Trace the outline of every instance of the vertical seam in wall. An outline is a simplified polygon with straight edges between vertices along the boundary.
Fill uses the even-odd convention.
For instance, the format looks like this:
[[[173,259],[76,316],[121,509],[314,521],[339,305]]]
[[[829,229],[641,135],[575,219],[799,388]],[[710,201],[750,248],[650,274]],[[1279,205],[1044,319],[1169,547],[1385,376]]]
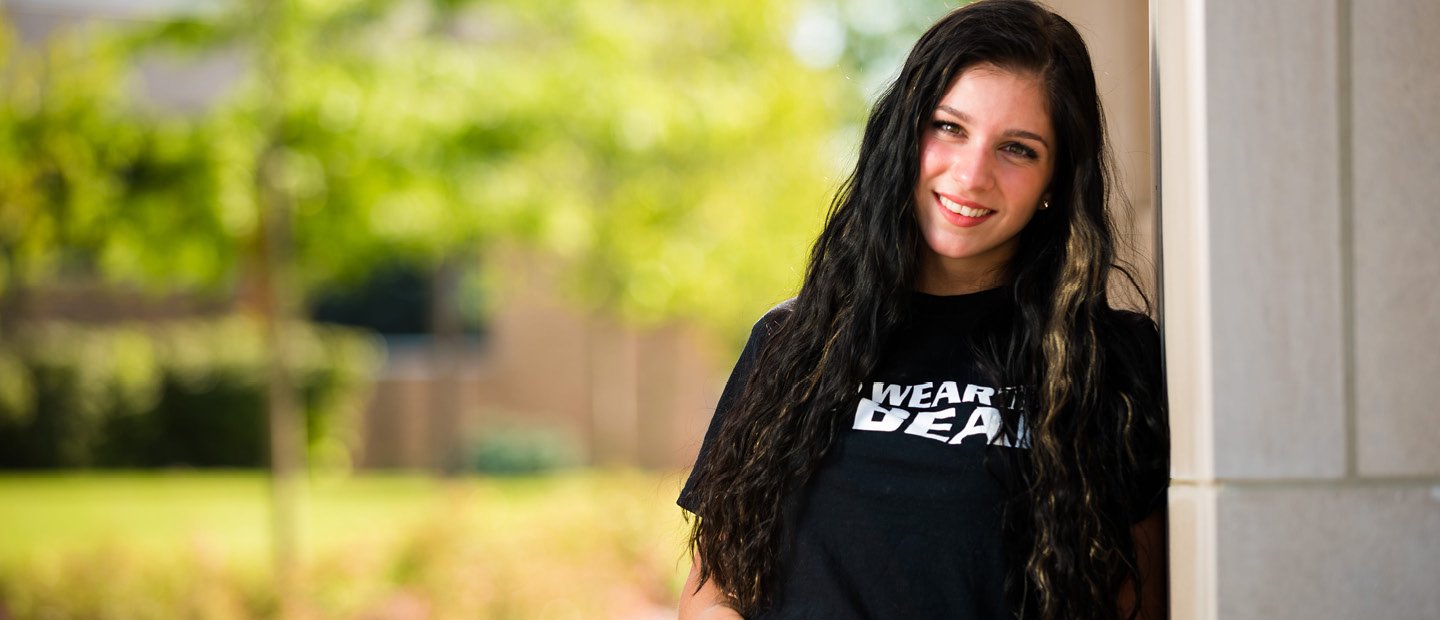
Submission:
[[[1193,303],[1196,352],[1191,354],[1199,359],[1193,380],[1197,387],[1191,407],[1199,419],[1194,429],[1199,436],[1195,466],[1197,476],[1216,479],[1214,405],[1215,377],[1211,231],[1210,233],[1209,119],[1208,115],[1207,6],[1203,0],[1191,0],[1183,4],[1182,27],[1186,41],[1184,55],[1186,83],[1181,87],[1186,127],[1180,140],[1186,153],[1187,192],[1182,209],[1188,224],[1192,226],[1187,242],[1193,246],[1187,259],[1193,261]]]
[[[1338,156],[1338,177],[1340,205],[1339,238],[1340,252],[1343,396],[1344,431],[1345,435],[1345,477],[1358,477],[1358,419],[1356,389],[1356,349],[1354,235],[1354,179],[1352,146],[1353,140],[1352,53],[1351,0],[1337,0],[1337,66]]]
[[[1149,93],[1151,166],[1151,203],[1153,207],[1152,229],[1153,251],[1151,274],[1154,283],[1155,313],[1161,336],[1161,378],[1168,378],[1164,336],[1165,332],[1165,301],[1163,217],[1161,150],[1162,137],[1161,133],[1160,82],[1156,44],[1156,18],[1152,0],[1145,5],[1148,30]],[[1168,389],[1165,397],[1168,399]]]

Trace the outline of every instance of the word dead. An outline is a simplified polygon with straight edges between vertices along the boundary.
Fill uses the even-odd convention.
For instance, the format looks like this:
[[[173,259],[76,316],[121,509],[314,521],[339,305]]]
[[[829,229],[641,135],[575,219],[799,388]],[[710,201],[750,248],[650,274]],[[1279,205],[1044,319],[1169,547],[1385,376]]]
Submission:
[[[999,407],[1013,409],[1018,401],[1017,391],[1012,389],[1001,390],[974,384],[966,384],[962,392],[957,382],[948,381],[937,383],[930,382],[914,385],[894,385],[877,382],[872,384],[869,397],[862,397],[856,411],[853,430],[891,432],[903,429],[904,433],[955,445],[970,437],[984,437],[987,443],[996,446],[1029,448],[1029,439],[1023,424],[1018,422],[1013,433],[1004,432],[1005,426]],[[976,404],[958,433],[954,430],[958,407],[945,405],[971,404]]]

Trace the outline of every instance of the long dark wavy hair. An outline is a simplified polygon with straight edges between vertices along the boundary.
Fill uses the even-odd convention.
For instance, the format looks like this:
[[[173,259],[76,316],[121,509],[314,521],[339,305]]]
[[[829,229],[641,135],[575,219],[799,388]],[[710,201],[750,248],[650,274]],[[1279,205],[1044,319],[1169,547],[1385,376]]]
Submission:
[[[1090,58],[1081,36],[1069,22],[1029,0],[982,0],[949,13],[918,39],[896,79],[871,109],[855,169],[834,198],[790,314],[773,329],[744,388],[695,474],[691,551],[701,558],[701,584],[711,578],[743,615],[764,609],[771,599],[784,530],[782,503],[810,477],[847,418],[836,413],[876,367],[884,341],[906,317],[923,242],[914,217],[913,194],[919,173],[920,139],[948,85],[964,70],[981,63],[1040,77],[1057,140],[1048,209],[1039,211],[1023,231],[1007,273],[1015,309],[1008,341],[979,352],[1006,384],[1023,386],[1025,416],[1019,421],[1030,440],[1020,480],[1004,515],[1014,571],[1007,588],[1020,617],[1100,618],[1139,612],[1118,609],[1117,594],[1126,581],[1140,587],[1128,517],[1120,509],[1145,456],[1130,450],[1135,437],[1164,440],[1163,416],[1141,414],[1165,406],[1152,355],[1128,340],[1104,335],[1154,326],[1147,317],[1111,310],[1106,291],[1113,274],[1135,283],[1117,263],[1115,233],[1107,209],[1110,181],[1104,123]]]

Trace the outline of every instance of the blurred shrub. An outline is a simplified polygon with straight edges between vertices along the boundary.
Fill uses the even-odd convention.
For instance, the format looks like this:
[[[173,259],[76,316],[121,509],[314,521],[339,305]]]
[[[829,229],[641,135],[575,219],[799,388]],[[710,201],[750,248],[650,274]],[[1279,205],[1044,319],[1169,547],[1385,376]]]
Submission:
[[[580,455],[575,443],[561,433],[539,429],[508,428],[495,430],[484,434],[473,441],[468,450],[470,466],[477,472],[498,475],[518,475],[548,472],[579,465]]]
[[[261,325],[243,317],[153,325],[85,326],[54,321],[25,326],[9,349],[0,353],[0,468],[217,466],[246,467],[263,465],[267,456],[266,366]],[[377,339],[355,329],[296,324],[291,329],[293,375],[301,394],[310,448],[348,444],[352,418],[383,355]]]

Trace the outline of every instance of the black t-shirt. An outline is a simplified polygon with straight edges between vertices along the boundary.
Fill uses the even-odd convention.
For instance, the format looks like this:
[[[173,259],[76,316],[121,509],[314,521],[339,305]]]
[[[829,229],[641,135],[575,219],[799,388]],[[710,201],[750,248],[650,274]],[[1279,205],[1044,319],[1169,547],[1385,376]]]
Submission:
[[[848,417],[816,472],[788,502],[785,518],[787,538],[771,608],[747,620],[948,619],[1012,618],[1005,592],[1007,562],[1000,510],[1007,488],[1007,451],[1028,449],[1028,438],[1008,431],[1002,421],[1019,415],[1015,391],[988,379],[973,357],[973,344],[1010,327],[1009,289],[1003,288],[947,298],[913,293],[911,318],[890,337],[875,373],[840,414]],[[704,460],[726,413],[732,408],[768,335],[789,313],[788,303],[769,311],[756,325],[723,393],[698,458]],[[1150,513],[1162,499],[1169,471],[1144,474],[1126,509],[1132,522]],[[679,505],[693,512],[693,473],[680,494]]]

